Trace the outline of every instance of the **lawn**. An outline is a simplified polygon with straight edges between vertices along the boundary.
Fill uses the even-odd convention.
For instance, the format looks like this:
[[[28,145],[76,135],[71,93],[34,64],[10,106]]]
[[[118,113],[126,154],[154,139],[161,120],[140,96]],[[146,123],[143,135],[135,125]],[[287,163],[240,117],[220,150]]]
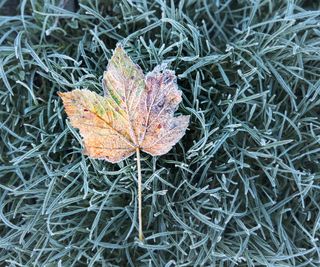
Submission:
[[[143,0],[109,1],[61,0],[1,0],[0,8],[0,266],[92,266],[157,266],[161,267],[186,266],[320,266],[320,23],[320,1],[280,0],[220,0],[151,1]],[[134,156],[116,164],[82,155],[83,143],[78,130],[68,120],[59,93],[77,89],[88,89],[103,96],[102,75],[117,43],[121,43],[127,53],[146,73],[163,62],[176,73],[179,88],[182,92],[182,101],[176,114],[191,115],[190,124],[184,137],[166,154],[159,157],[141,153],[143,185],[143,225],[145,241],[138,240],[137,166]]]

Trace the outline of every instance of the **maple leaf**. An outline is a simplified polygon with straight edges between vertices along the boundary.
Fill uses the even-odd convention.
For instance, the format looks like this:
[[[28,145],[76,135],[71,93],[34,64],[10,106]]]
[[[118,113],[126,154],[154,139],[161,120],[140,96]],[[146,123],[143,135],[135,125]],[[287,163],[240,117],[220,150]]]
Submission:
[[[174,72],[170,70],[157,67],[145,76],[140,67],[132,62],[120,45],[118,44],[103,76],[103,86],[105,93],[104,97],[88,90],[75,90],[65,93],[58,93],[62,100],[72,125],[80,130],[80,134],[84,138],[85,154],[93,158],[104,159],[113,163],[119,162],[135,153],[137,148],[154,156],[166,154],[183,136],[189,123],[189,116],[183,116],[174,117],[174,113],[181,100],[181,93],[178,89]]]
[[[105,96],[101,96],[88,90],[75,90],[65,93],[58,93],[62,100],[72,125],[79,129],[84,142],[85,154],[93,158],[102,159],[115,163],[120,161],[136,153],[138,174],[139,240],[143,240],[142,227],[142,199],[141,195],[142,185],[140,155],[140,150],[155,156],[167,153],[183,136],[189,123],[189,116],[173,116],[181,100],[181,92],[178,88],[174,72],[159,66],[145,76],[139,66],[133,63],[120,45],[118,44],[103,76],[103,85]]]

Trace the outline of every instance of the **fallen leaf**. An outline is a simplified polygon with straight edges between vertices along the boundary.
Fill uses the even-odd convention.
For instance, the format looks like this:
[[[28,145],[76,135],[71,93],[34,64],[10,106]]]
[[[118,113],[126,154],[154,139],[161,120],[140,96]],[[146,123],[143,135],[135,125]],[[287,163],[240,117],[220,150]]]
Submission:
[[[140,67],[132,62],[121,46],[118,44],[103,76],[103,86],[106,96],[101,96],[89,90],[75,90],[65,93],[58,93],[62,99],[64,106],[72,125],[79,129],[84,141],[85,154],[93,158],[104,159],[113,163],[118,162],[135,153],[137,149],[153,155],[162,155],[168,152],[183,136],[189,123],[189,116],[182,116],[174,117],[174,113],[181,101],[181,93],[178,89],[174,72],[159,66],[145,76]]]
[[[107,69],[104,73],[103,78],[104,97],[88,90],[77,90],[59,94],[63,101],[67,113],[73,126],[79,129],[84,141],[85,153],[93,158],[104,159],[113,163],[118,162],[136,153],[138,178],[138,205],[139,239],[143,241],[142,220],[142,182],[140,156],[140,150],[153,155],[162,155],[168,152],[183,136],[189,123],[189,116],[182,116],[174,117],[174,113],[181,101],[181,93],[178,89],[174,72],[159,66],[145,76],[139,66],[133,63],[119,44],[115,50],[113,55],[108,64]]]

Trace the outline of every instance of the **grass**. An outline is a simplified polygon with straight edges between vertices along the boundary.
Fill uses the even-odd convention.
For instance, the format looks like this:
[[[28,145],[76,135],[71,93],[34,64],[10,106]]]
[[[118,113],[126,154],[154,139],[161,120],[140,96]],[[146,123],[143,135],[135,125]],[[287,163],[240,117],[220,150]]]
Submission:
[[[59,1],[22,0],[13,15],[4,8],[9,0],[0,2],[0,135],[0,266],[272,266],[320,266],[320,182],[320,119],[320,49],[320,4],[316,1],[248,1],[143,1],[80,1],[78,9],[66,8]],[[115,165],[83,156],[81,140],[78,131],[69,124],[57,93],[83,87],[102,94],[101,80],[103,72],[115,46],[121,40],[130,57],[147,72],[160,63],[168,63],[178,76],[178,84],[183,93],[183,102],[178,112],[192,115],[190,127],[183,139],[165,156],[155,157],[142,153],[144,224],[145,243],[137,240],[137,188],[136,165],[133,157]]]

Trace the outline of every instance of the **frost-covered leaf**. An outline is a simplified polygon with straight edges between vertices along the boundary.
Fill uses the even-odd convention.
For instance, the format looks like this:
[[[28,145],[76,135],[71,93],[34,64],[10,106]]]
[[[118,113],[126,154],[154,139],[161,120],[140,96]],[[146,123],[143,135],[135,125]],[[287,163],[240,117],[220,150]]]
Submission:
[[[137,148],[152,155],[162,155],[168,152],[181,138],[184,134],[189,122],[189,116],[182,116],[174,117],[174,113],[181,101],[181,91],[177,88],[175,72],[159,66],[145,76],[139,66],[133,63],[119,44],[118,44],[103,76],[103,86],[105,93],[104,98],[88,90],[77,90],[59,94],[63,101],[67,113],[73,126],[79,129],[84,141],[85,153],[91,157],[102,159],[112,162],[118,162],[135,153]]]

